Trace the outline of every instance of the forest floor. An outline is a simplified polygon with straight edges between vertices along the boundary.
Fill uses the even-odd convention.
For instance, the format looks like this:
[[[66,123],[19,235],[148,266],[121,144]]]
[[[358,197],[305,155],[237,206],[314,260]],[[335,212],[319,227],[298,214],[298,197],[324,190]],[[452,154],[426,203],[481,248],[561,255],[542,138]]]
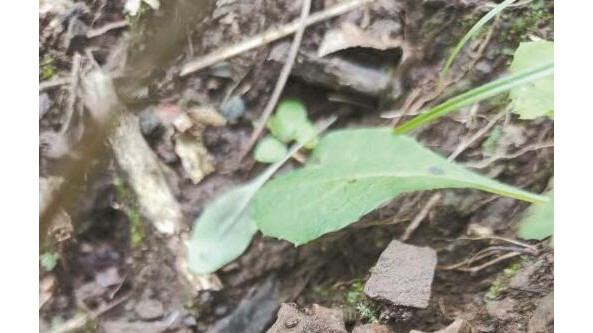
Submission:
[[[62,194],[50,222],[40,221],[40,332],[264,332],[273,325],[282,302],[306,308],[316,304],[354,314],[345,322],[348,330],[366,323],[382,323],[392,332],[438,332],[457,320],[465,320],[474,332],[553,332],[554,251],[547,242],[520,241],[515,234],[516,226],[529,204],[472,189],[453,189],[409,193],[398,197],[346,228],[296,248],[288,242],[257,234],[243,255],[213,274],[193,278],[184,267],[184,243],[205,204],[231,187],[247,181],[266,168],[246,152],[254,129],[278,79],[292,35],[261,45],[194,71],[186,65],[197,58],[269,30],[278,29],[299,18],[302,1],[247,1],[177,0],[161,1],[159,10],[150,7],[158,1],[142,1],[136,13],[132,1],[92,1],[44,0],[40,2],[39,60],[40,100],[40,191]],[[291,75],[281,96],[302,101],[312,121],[338,116],[331,128],[389,126],[451,96],[498,77],[507,67],[519,42],[541,39],[553,40],[553,2],[536,0],[512,5],[463,49],[442,88],[435,85],[444,62],[461,36],[492,7],[491,1],[431,1],[377,0],[307,27]],[[537,193],[545,192],[553,176],[553,120],[523,121],[507,112],[508,99],[496,98],[453,113],[411,133],[418,141],[433,151],[494,179]],[[435,250],[438,258],[428,306],[403,319],[380,319],[381,306],[368,300],[362,289],[382,251],[394,239]],[[106,110],[117,99],[137,125],[115,139],[104,132]],[[106,95],[89,84],[98,70],[112,80],[117,96]],[[317,55],[329,31],[346,37],[326,58]],[[311,13],[329,8],[340,1],[314,0]],[[302,163],[295,159],[283,166],[284,171],[296,168]],[[199,110],[208,116],[194,118],[189,110]],[[414,219],[421,223],[414,229],[408,228]],[[151,209],[150,202],[162,209]]]

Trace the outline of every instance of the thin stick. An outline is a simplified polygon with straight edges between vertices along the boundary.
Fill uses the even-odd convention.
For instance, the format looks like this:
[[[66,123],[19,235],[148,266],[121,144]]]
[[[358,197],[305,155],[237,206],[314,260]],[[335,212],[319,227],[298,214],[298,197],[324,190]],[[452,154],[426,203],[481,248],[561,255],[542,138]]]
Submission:
[[[39,92],[45,91],[46,90],[64,85],[69,84],[71,83],[72,79],[71,77],[60,77],[51,80],[43,81],[39,83]]]
[[[489,123],[478,131],[471,137],[466,141],[460,144],[452,154],[448,158],[449,161],[452,161],[476,141],[480,139],[484,135],[505,115],[505,111],[498,114],[498,115],[491,119]]]
[[[212,65],[218,62],[232,57],[255,48],[269,43],[294,33],[300,28],[302,20],[298,19],[277,29],[269,30],[237,44],[221,48],[211,53],[185,64],[181,69],[180,76],[184,76]],[[316,24],[352,10],[364,4],[374,1],[375,0],[350,0],[352,1],[343,2],[336,5],[325,10],[314,13],[305,21],[305,26]]]
[[[516,158],[528,152],[542,149],[551,148],[555,147],[553,143],[545,143],[541,144],[536,144],[527,146],[514,153],[510,154],[496,155],[484,160],[473,162],[465,163],[464,166],[471,168],[482,169],[487,167],[493,163],[499,160],[506,160]]]
[[[87,38],[92,38],[97,37],[115,29],[119,29],[124,28],[128,26],[128,22],[125,20],[121,20],[123,21],[119,21],[106,24],[101,27],[93,29],[87,32],[86,35]]]
[[[475,273],[488,267],[498,263],[507,259],[509,259],[520,255],[523,253],[517,252],[511,252],[494,259],[479,266],[474,267],[465,269],[459,269],[462,271],[467,271],[473,273]]]
[[[268,119],[271,115],[279,99],[294,65],[306,26],[306,22],[311,6],[311,0],[304,0],[299,21],[300,25],[295,34],[288,56],[277,81],[272,94],[266,105],[255,130],[254,130],[246,147],[239,156],[238,160],[241,161],[246,154],[252,149],[261,134],[265,128]]]
[[[483,240],[497,240],[506,242],[526,248],[530,249],[535,254],[537,254],[537,249],[536,247],[516,240],[508,238],[497,236],[481,236],[477,237],[461,237],[457,239],[464,240],[476,241]]]
[[[406,229],[404,233],[400,238],[401,241],[405,241],[409,239],[414,231],[417,229],[421,222],[425,219],[429,212],[438,202],[441,198],[441,193],[436,193],[431,197],[423,208]]]

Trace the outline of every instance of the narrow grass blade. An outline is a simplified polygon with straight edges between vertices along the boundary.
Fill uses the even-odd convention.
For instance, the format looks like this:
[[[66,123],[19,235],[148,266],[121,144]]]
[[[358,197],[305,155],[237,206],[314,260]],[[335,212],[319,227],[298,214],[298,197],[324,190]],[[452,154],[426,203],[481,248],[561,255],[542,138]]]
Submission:
[[[400,134],[405,133],[419,126],[434,120],[462,107],[467,106],[506,92],[516,87],[528,84],[540,79],[553,75],[554,64],[552,63],[521,71],[504,77],[495,81],[488,83],[457,96],[449,99],[407,122],[398,127],[394,130],[395,134]]]
[[[485,24],[489,22],[493,18],[503,10],[516,1],[517,0],[506,0],[496,6],[480,19],[463,37],[458,43],[451,54],[448,58],[440,74],[440,84],[444,80],[452,63],[465,44],[481,30]]]

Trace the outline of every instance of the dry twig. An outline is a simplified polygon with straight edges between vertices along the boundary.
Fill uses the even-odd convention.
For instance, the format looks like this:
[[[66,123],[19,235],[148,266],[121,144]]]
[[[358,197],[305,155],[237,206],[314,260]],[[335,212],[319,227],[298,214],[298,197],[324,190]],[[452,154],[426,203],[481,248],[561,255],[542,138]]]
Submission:
[[[542,149],[551,148],[555,147],[553,143],[539,143],[537,144],[529,145],[512,154],[508,154],[496,155],[486,159],[479,161],[466,163],[464,166],[477,169],[483,169],[489,166],[495,162],[499,160],[506,160],[516,158],[528,152]]]
[[[288,56],[277,81],[273,92],[268,102],[265,107],[261,117],[246,147],[239,156],[238,160],[241,161],[246,154],[251,150],[263,131],[268,119],[271,115],[278,101],[287,81],[297,56],[301,44],[304,31],[306,27],[306,21],[310,11],[311,4],[311,0],[304,0],[299,21],[300,25],[294,37]]]
[[[252,49],[269,43],[289,35],[298,31],[301,25],[301,20],[298,19],[290,23],[275,29],[269,30],[237,44],[222,48],[204,56],[189,62],[182,67],[180,75],[184,76],[212,65],[223,60],[230,58]],[[316,24],[342,14],[374,0],[350,0],[352,1],[343,2],[327,9],[310,15],[306,21],[305,26]]]
[[[436,193],[428,200],[426,204],[406,229],[404,233],[400,238],[401,241],[405,241],[409,239],[414,231],[417,229],[420,224],[426,217],[430,211],[438,202],[441,198],[441,193]]]
[[[466,141],[460,144],[455,150],[448,158],[449,162],[453,160],[458,156],[465,150],[487,133],[506,113],[502,112],[490,120],[490,122],[479,130],[472,136]]]

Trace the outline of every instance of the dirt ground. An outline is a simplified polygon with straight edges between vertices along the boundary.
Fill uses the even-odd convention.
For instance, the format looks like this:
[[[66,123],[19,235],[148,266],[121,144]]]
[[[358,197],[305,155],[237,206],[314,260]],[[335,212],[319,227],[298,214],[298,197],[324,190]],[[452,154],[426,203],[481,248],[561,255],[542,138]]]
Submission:
[[[40,89],[40,183],[58,179],[64,194],[54,207],[56,214],[49,222],[40,222],[40,332],[265,332],[275,320],[280,303],[295,303],[302,307],[317,304],[351,313],[347,328],[375,321],[382,306],[367,300],[361,291],[372,267],[391,239],[401,239],[411,221],[424,211],[425,217],[405,243],[433,248],[439,257],[428,308],[414,312],[410,319],[385,321],[393,332],[439,331],[459,317],[468,321],[474,332],[553,332],[554,251],[547,242],[516,242],[515,226],[529,204],[475,190],[442,190],[402,195],[347,228],[299,247],[257,234],[246,253],[208,278],[192,279],[183,268],[184,241],[205,204],[229,188],[254,177],[265,168],[249,154],[240,159],[278,77],[291,37],[268,43],[182,77],[183,66],[195,58],[298,18],[302,1],[242,1],[178,0],[162,1],[157,11],[144,2],[135,16],[125,13],[125,1],[40,1],[39,33]],[[411,117],[397,112],[405,104],[417,111],[464,90],[496,78],[507,66],[518,43],[536,38],[553,40],[553,1],[518,2],[493,21],[461,52],[442,91],[435,84],[441,67],[451,49],[466,31],[491,8],[487,0],[378,0],[306,28],[297,61],[282,96],[303,101],[313,121],[337,115],[333,128],[392,125],[398,119]],[[507,99],[496,98],[445,117],[411,134],[426,147],[490,177],[536,193],[544,192],[553,176],[553,121],[544,119],[527,122],[505,113]],[[93,105],[93,89],[84,85],[97,67],[113,76],[118,98],[139,123],[139,132],[160,172],[154,178],[162,178],[178,211],[146,211],[140,208],[144,198],[135,194],[134,174],[100,127],[108,122],[96,111],[108,104],[101,95]],[[406,42],[404,47],[389,46],[386,50],[360,46],[332,53],[329,65],[315,56],[326,32],[348,24],[361,28],[367,38],[386,35],[390,40]],[[206,106],[225,118],[224,126],[212,121],[190,121],[191,130],[184,131],[185,123],[174,120],[181,110]],[[167,235],[153,220],[156,213],[177,215],[176,233]],[[205,152],[209,166],[195,167],[181,149],[184,137],[187,147]],[[376,79],[345,85],[343,81],[364,75],[369,63],[374,63]],[[311,12],[317,12],[338,3],[333,0],[314,0]],[[494,130],[502,133],[493,152],[488,144]],[[466,262],[486,250],[493,255],[474,262]],[[351,73],[340,71],[343,60],[354,65]],[[298,167],[300,162],[290,161],[280,172]],[[495,257],[501,260],[486,267],[479,266]],[[476,138],[476,133],[488,125],[491,129]]]

